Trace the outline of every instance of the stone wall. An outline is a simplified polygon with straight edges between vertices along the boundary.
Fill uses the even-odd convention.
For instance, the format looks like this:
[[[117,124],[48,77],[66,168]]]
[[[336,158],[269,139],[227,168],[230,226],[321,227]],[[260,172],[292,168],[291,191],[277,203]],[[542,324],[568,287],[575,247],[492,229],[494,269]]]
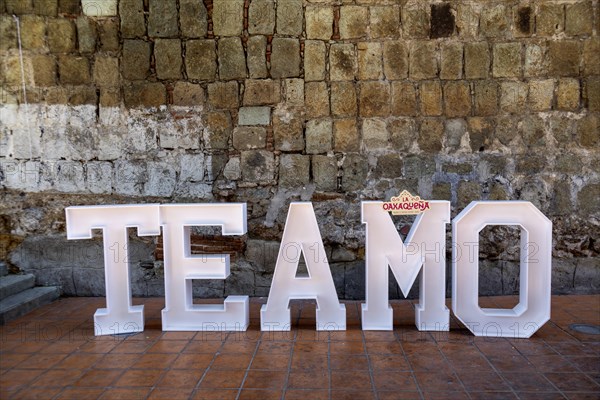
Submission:
[[[598,1],[480,1],[332,0],[99,0],[83,6],[76,0],[0,0],[0,112],[1,256],[15,269],[34,271],[40,284],[60,284],[69,295],[104,295],[100,239],[67,243],[63,208],[70,205],[163,202],[247,202],[249,233],[237,241],[223,241],[215,230],[197,229],[192,243],[197,253],[226,252],[233,257],[232,275],[226,280],[195,284],[198,297],[229,294],[267,295],[285,219],[290,201],[313,201],[340,298],[364,298],[364,227],[360,222],[360,200],[386,200],[405,188],[426,198],[451,200],[453,217],[472,200],[530,200],[554,221],[553,292],[558,293],[597,293],[600,287],[600,30]],[[518,292],[518,241],[510,227],[482,232],[480,287],[481,294],[510,294]],[[132,234],[132,277],[135,295],[163,294],[161,239],[141,239]],[[411,221],[398,219],[398,229],[405,235]],[[398,289],[391,279],[390,292],[398,297]]]

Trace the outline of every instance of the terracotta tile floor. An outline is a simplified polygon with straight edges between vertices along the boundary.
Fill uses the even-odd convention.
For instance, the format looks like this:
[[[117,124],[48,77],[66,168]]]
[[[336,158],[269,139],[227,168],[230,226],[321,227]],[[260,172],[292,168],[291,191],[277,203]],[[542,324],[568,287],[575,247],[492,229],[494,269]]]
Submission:
[[[146,331],[125,337],[93,336],[92,316],[97,308],[104,306],[104,298],[64,298],[0,328],[0,399],[245,399],[430,399],[470,398],[475,399],[600,399],[600,336],[581,334],[568,328],[573,322],[600,325],[600,295],[592,296],[553,296],[552,319],[530,339],[476,338],[454,320],[450,332],[418,332],[414,326],[413,301],[393,301],[396,329],[392,332],[361,331],[359,318],[360,302],[347,302],[348,331],[327,333],[314,331],[315,306],[313,302],[301,301],[292,303],[294,327],[290,332],[264,333],[259,332],[259,309],[264,299],[251,299],[251,326],[248,331],[239,333],[161,332],[160,310],[164,307],[164,298],[136,299],[133,304],[145,304]],[[515,303],[515,297],[481,298],[480,304],[499,307]]]

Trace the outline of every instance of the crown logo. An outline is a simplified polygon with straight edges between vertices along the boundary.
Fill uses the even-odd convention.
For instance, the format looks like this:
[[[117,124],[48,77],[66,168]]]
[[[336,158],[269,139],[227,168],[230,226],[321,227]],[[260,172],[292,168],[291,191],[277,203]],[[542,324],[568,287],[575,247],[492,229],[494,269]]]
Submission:
[[[419,196],[414,196],[406,190],[403,190],[399,196],[391,198],[389,202],[384,202],[382,206],[384,210],[392,213],[392,215],[413,215],[420,214],[429,209],[430,209],[429,201],[422,200]]]

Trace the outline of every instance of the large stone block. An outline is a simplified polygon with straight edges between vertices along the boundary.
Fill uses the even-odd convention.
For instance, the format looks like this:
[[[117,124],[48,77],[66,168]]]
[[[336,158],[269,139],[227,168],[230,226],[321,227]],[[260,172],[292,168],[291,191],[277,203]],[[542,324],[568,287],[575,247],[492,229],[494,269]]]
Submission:
[[[465,38],[472,39],[478,35],[480,10],[477,3],[473,4],[465,3],[460,2],[456,6],[456,27],[460,36]]]
[[[538,5],[536,17],[536,33],[540,36],[552,36],[563,31],[564,27],[564,4],[547,2],[543,2]]]
[[[327,116],[330,114],[329,94],[326,82],[307,82],[305,85],[305,95],[306,117],[309,118],[317,118]]]
[[[211,81],[215,80],[217,71],[217,65],[216,58],[217,58],[215,42],[214,40],[188,40],[186,43],[186,53],[185,60],[186,72],[189,79],[200,80],[206,80]]]
[[[175,83],[173,90],[173,105],[180,106],[196,106],[203,105],[205,98],[204,89],[198,84],[187,82],[180,82]]]
[[[556,108],[563,111],[576,111],[579,107],[579,99],[581,91],[579,85],[579,80],[572,78],[563,78],[558,81],[558,87],[556,91]]]
[[[387,129],[385,121],[378,118],[365,118],[362,122],[362,147],[367,151],[373,151],[383,149],[387,147],[389,135]]]
[[[576,76],[579,74],[580,54],[580,44],[576,41],[551,41],[549,44],[548,55],[550,62],[550,73],[556,76]]]
[[[114,87],[119,86],[120,82],[119,65],[119,60],[115,57],[96,55],[93,68],[93,77],[94,83],[98,86],[103,86]]]
[[[501,88],[500,101],[500,109],[505,112],[516,113],[520,113],[526,106],[528,90],[528,86],[526,82],[514,81],[509,82],[502,82],[500,88]]]
[[[473,42],[471,43],[466,43],[464,48],[465,66],[465,76],[469,79],[480,79],[488,77],[490,65],[490,54],[487,42]]]
[[[154,45],[154,55],[156,68],[157,79],[175,80],[181,78],[182,59],[181,44],[180,39],[156,39]]]
[[[73,51],[75,49],[76,41],[76,32],[74,23],[67,19],[50,19],[48,22],[48,26],[47,30],[48,36],[47,35],[48,46],[51,52],[58,53],[64,53]]]
[[[46,32],[46,23],[43,17],[31,15],[26,15],[21,18],[20,22],[21,36],[21,45],[23,49],[30,50],[43,50],[46,46],[45,42]],[[53,41],[57,41],[57,38],[53,37]]]
[[[168,197],[173,194],[177,182],[176,171],[174,167],[168,163],[164,162],[150,162],[147,164],[148,178],[144,185],[143,194],[147,196]]]
[[[577,122],[577,135],[579,144],[583,147],[588,148],[592,148],[600,146],[600,137],[598,134],[600,127],[600,120],[597,115],[590,114],[584,117]]]
[[[380,43],[374,42],[361,42],[357,44],[358,58],[358,79],[363,80],[378,80],[383,78],[382,53],[382,47]]]
[[[440,77],[441,79],[454,80],[462,78],[463,62],[463,47],[461,42],[446,42],[440,45],[441,54]]]
[[[509,17],[511,10],[503,4],[499,4],[489,7],[484,7],[481,12],[480,23],[480,31],[483,37],[502,37],[507,34],[510,26]]]
[[[450,3],[443,3],[439,4],[431,4],[431,38],[435,38],[448,37],[453,35],[455,27],[455,18]]]
[[[246,80],[243,101],[244,105],[264,105],[275,104],[280,101],[280,82],[276,80]]]
[[[56,84],[56,79],[57,73],[56,62],[54,58],[50,56],[44,55],[35,55],[31,57],[31,62],[33,73],[33,79],[35,86],[52,86]],[[118,75],[118,68],[117,73]]]
[[[58,61],[60,82],[61,84],[74,85],[79,85],[88,84],[90,81],[90,68],[88,58],[67,55],[60,56]]]
[[[148,31],[148,35],[154,37],[175,37],[179,34],[178,21],[177,0],[149,0]]]
[[[390,111],[390,87],[388,83],[383,81],[368,81],[359,83],[359,110],[360,116],[366,117],[381,116],[388,116]]]
[[[286,0],[277,4],[277,33],[282,35],[299,36],[303,30],[303,0]]]
[[[304,80],[300,79],[285,79],[284,82],[284,98],[286,105],[293,107],[304,106]]]
[[[357,71],[355,50],[354,45],[349,43],[347,44],[332,44],[330,48],[330,54],[329,58],[330,80],[353,80]]]
[[[307,185],[310,179],[309,173],[310,167],[310,156],[295,154],[282,154],[280,158],[279,177],[279,185],[283,187],[301,187]]]
[[[304,43],[304,76],[306,81],[320,81],[325,79],[326,65],[326,49],[325,42],[314,40],[306,40]]]
[[[268,74],[266,62],[266,58],[267,38],[264,36],[253,36],[247,39],[247,60],[248,70],[250,78],[264,78],[268,77]]]
[[[475,115],[480,116],[492,116],[496,114],[498,110],[498,86],[496,81],[482,81],[474,83],[474,107]]]
[[[350,82],[340,81],[340,82],[331,82],[331,107],[332,115],[341,117],[356,116],[357,112],[357,98],[354,83]]]
[[[417,106],[416,99],[416,90],[414,85],[412,82],[402,81],[393,81],[391,85],[392,93],[391,114],[395,116],[412,116],[416,115]]]
[[[13,48],[13,49],[18,48],[17,33],[16,25],[12,17],[8,15],[0,15],[0,36],[2,39],[0,42],[0,50],[4,51]]]
[[[419,38],[428,37],[430,32],[430,10],[429,5],[424,2],[415,0],[406,3],[401,12],[402,21],[402,25],[404,36]]]
[[[333,21],[334,17],[333,12],[333,8],[329,6],[318,6],[308,5],[305,10],[306,34],[307,39],[313,39],[330,40],[333,34]]]
[[[334,140],[334,150],[341,152],[354,152],[360,149],[359,145],[360,141],[359,133],[355,119],[341,119],[337,120],[334,120],[333,128]]]
[[[583,58],[584,70],[585,75],[600,75],[600,38],[592,38],[584,42],[583,54]]]
[[[97,32],[95,23],[89,18],[85,17],[78,17],[76,21],[77,33],[78,45],[80,53],[92,53],[95,51],[97,42]]]
[[[385,41],[383,45],[383,56],[384,72],[385,76],[388,80],[403,79],[408,76],[408,48],[403,41]]]
[[[205,128],[203,138],[204,144],[206,149],[219,150],[224,150],[228,149],[229,140],[232,134],[232,122],[230,113],[226,111],[220,111],[218,112],[210,112],[206,114],[206,121],[207,125]]]
[[[523,6],[515,7],[513,10],[513,32],[514,36],[519,37],[527,37],[532,35],[534,26],[534,21],[535,15],[531,6],[525,5]]]
[[[338,172],[337,161],[335,157],[320,155],[316,155],[312,157],[312,172],[315,185],[317,190],[326,191],[335,191],[337,188],[337,178]]]
[[[216,82],[208,85],[208,95],[209,105],[216,109],[232,109],[237,108],[239,104],[238,97],[239,93],[238,84],[235,80],[228,82]]]
[[[596,112],[600,111],[600,79],[597,77],[588,77],[585,82],[584,98],[587,102],[587,107],[590,112]]]
[[[531,77],[544,76],[547,74],[549,62],[548,58],[546,56],[546,46],[541,43],[528,43],[525,48],[524,75],[527,77]]]
[[[442,93],[441,86],[439,81],[425,81],[420,84],[420,97],[421,101],[420,105],[421,109],[421,113],[424,115],[433,116],[441,115],[442,111]]]
[[[417,80],[437,77],[438,67],[436,49],[436,43],[432,41],[413,41],[410,45],[410,77]]]
[[[121,36],[124,38],[134,38],[143,37],[146,33],[144,14],[144,0],[125,0],[119,2],[119,12],[121,28]]]
[[[270,114],[271,110],[270,107],[241,107],[238,112],[238,125],[254,126],[261,125],[270,125]]]
[[[428,153],[438,153],[442,148],[442,144],[444,133],[444,125],[441,120],[434,118],[427,118],[422,120],[419,131],[419,135],[417,141],[421,150]]]
[[[302,120],[293,112],[285,109],[276,109],[273,115],[273,132],[275,149],[285,151],[299,151],[304,150],[304,141]]]
[[[217,1],[213,3],[212,17],[213,25],[213,31],[216,36],[238,36],[242,33],[243,27],[244,0],[229,0],[227,1]]]
[[[388,120],[387,127],[390,137],[390,142],[394,150],[398,152],[408,152],[413,146],[417,139],[417,133],[415,120],[411,118],[398,118],[396,119]]]
[[[252,182],[263,181],[270,181],[274,179],[274,170],[275,166],[273,153],[265,150],[251,150],[249,151],[241,151],[241,162],[242,180]]]
[[[339,31],[341,39],[356,39],[365,37],[367,32],[368,14],[368,8],[362,6],[344,5],[340,7],[339,27]]]
[[[370,36],[373,38],[384,38],[399,37],[401,29],[400,20],[400,10],[398,6],[376,6],[370,8],[370,17],[369,21],[370,29]]]
[[[99,48],[100,51],[107,52],[117,53],[120,49],[119,28],[119,24],[116,18],[105,18],[97,21],[97,28]]]
[[[342,172],[341,188],[345,191],[352,191],[364,189],[368,171],[368,164],[367,159],[359,154],[353,153],[347,154],[342,163]]]
[[[592,1],[580,1],[575,3],[566,5],[565,32],[566,34],[571,36],[588,35],[592,34],[593,27],[594,11]]]
[[[377,162],[376,168],[373,172],[373,176],[377,178],[388,178],[392,179],[401,177],[403,173],[403,162],[401,158],[398,154],[385,154],[378,157]]]
[[[520,43],[516,42],[510,43],[499,43],[494,45],[493,50],[493,77],[518,77],[522,74],[521,61],[521,52],[522,48]]]
[[[469,116],[471,109],[471,103],[470,88],[468,82],[455,82],[451,81],[444,84],[444,94],[445,114],[449,117]]]
[[[238,150],[245,150],[265,148],[266,142],[266,129],[262,127],[236,127],[233,132],[233,147]]]
[[[150,43],[140,40],[124,40],[123,45],[121,69],[123,77],[129,80],[144,80],[149,75],[150,70],[151,47]]]
[[[256,34],[269,35],[273,35],[275,24],[275,6],[273,0],[256,0],[252,2],[251,1],[248,12],[248,32],[252,35]]]
[[[299,40],[291,38],[273,38],[271,46],[272,50],[271,55],[271,76],[274,78],[299,77],[300,73],[300,45]]]
[[[596,215],[600,212],[600,205],[598,201],[600,197],[600,184],[589,184],[581,189],[577,195],[578,209],[580,213],[585,216]]]
[[[208,29],[207,10],[202,0],[179,0],[179,13],[181,33],[183,37],[192,38],[202,38],[206,36]]]
[[[528,101],[530,108],[534,111],[546,111],[551,109],[554,95],[554,80],[550,79],[546,79],[542,80],[531,80],[529,83],[529,97]]]
[[[219,75],[222,80],[241,79],[246,78],[246,67],[244,51],[242,44],[241,39],[237,37],[227,37],[219,39],[218,44]]]
[[[159,83],[135,83],[131,85],[124,87],[124,98],[125,106],[129,108],[136,107],[157,107],[166,104],[166,90],[163,84]]]
[[[306,123],[306,152],[310,154],[316,154],[325,153],[332,150],[332,146],[333,126],[331,118],[324,118],[326,119],[310,120]]]

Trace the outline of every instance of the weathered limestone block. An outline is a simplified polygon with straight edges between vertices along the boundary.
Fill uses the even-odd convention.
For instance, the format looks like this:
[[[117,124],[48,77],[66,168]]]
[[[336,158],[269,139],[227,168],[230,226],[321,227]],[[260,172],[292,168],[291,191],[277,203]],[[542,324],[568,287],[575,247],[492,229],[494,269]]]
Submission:
[[[268,77],[268,74],[266,62],[266,58],[267,38],[264,36],[251,36],[247,42],[247,64],[250,78],[264,78]]]
[[[326,191],[335,191],[337,188],[337,178],[338,172],[337,161],[335,157],[320,155],[316,155],[312,157],[312,170],[314,182],[317,190]]]
[[[208,102],[214,109],[233,109],[239,107],[238,94],[239,96],[238,81],[230,81],[228,82],[216,82],[208,85]]]
[[[183,37],[192,38],[202,38],[206,36],[208,29],[207,10],[202,0],[179,0],[179,12],[181,33]]]
[[[188,40],[186,43],[186,55],[185,60],[186,72],[189,79],[200,80],[206,80],[211,81],[215,80],[217,72],[217,57],[215,41],[213,40]]]
[[[325,153],[332,150],[332,146],[333,126],[331,118],[324,118],[326,119],[311,120],[306,123],[306,152],[310,154],[316,154]]]
[[[271,181],[274,177],[275,165],[273,152],[264,150],[250,150],[241,152],[241,162],[242,180],[252,182],[265,181]]]
[[[249,34],[254,35],[254,34],[269,35],[273,34],[275,25],[275,6],[273,0],[256,0],[250,3],[248,14],[248,30]]]
[[[219,75],[222,80],[241,79],[246,77],[246,67],[244,51],[242,44],[241,39],[237,37],[228,37],[219,39],[218,44],[218,55]]]
[[[325,79],[326,65],[326,49],[325,42],[316,40],[306,40],[304,43],[304,76],[306,81],[320,81]]]
[[[300,47],[299,40],[291,38],[275,38],[272,40],[271,69],[271,76],[274,78],[299,77],[300,73]]]
[[[343,5],[340,9],[339,30],[341,39],[356,39],[365,37],[367,32],[368,14],[368,8],[363,6]]]
[[[243,28],[243,18],[244,0],[229,0],[227,1],[215,1],[213,4],[212,16],[213,26],[213,31],[216,36],[237,36],[241,35]]]
[[[178,17],[177,4],[176,0],[149,0],[148,31],[148,35],[154,37],[177,37],[178,33]]]
[[[309,173],[310,165],[310,156],[298,154],[282,154],[280,158],[279,175],[279,185],[283,187],[299,187],[307,185],[310,179]]]
[[[176,80],[181,78],[182,59],[181,44],[180,40],[176,39],[156,39],[154,45],[154,54],[156,65],[157,78],[160,79]]]

